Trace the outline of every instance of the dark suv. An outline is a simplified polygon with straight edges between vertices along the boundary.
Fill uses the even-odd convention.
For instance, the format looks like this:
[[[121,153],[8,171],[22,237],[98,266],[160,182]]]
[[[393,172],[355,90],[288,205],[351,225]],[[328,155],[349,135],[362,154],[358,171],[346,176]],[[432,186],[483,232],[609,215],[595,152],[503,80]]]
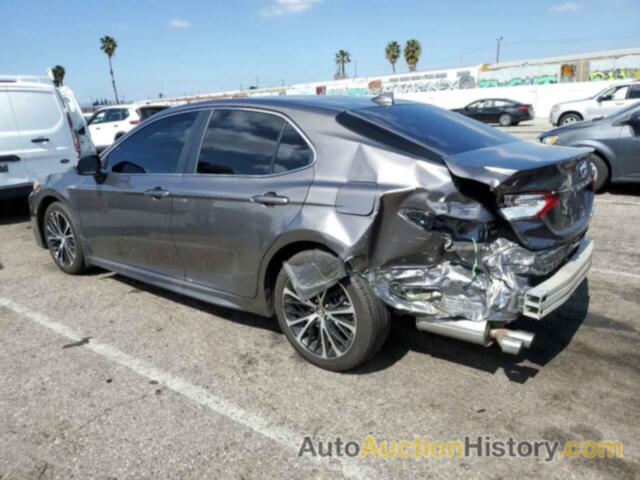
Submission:
[[[333,370],[351,369],[372,356],[383,344],[390,327],[390,310],[416,315],[418,328],[485,345],[497,342],[504,352],[515,353],[531,345],[533,334],[504,328],[520,315],[541,319],[563,303],[585,277],[591,261],[591,243],[585,239],[593,198],[589,150],[547,146],[525,142],[468,118],[429,105],[394,101],[389,95],[372,99],[331,97],[285,97],[220,101],[190,105],[158,113],[97,157],[84,157],[72,171],[48,177],[30,197],[35,236],[63,272],[78,274],[93,265],[209,302],[268,315],[276,314],[282,330],[297,351],[314,365]]]

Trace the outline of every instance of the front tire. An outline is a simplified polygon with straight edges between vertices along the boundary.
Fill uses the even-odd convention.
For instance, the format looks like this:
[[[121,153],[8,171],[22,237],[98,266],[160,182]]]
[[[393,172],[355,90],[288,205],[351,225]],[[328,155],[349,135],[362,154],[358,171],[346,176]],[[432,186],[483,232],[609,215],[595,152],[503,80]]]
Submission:
[[[60,202],[54,202],[48,206],[44,215],[43,228],[45,236],[46,244],[55,263],[60,269],[66,273],[75,275],[83,273],[87,270],[81,245],[79,240],[77,227],[72,215],[68,208]]]
[[[499,116],[499,124],[503,127],[507,127],[512,125],[513,121],[513,119],[511,115],[507,113],[505,113]]]
[[[364,279],[354,275],[344,278],[338,283],[308,300],[302,299],[297,293],[284,269],[281,269],[276,281],[274,292],[274,304],[279,325],[290,343],[300,355],[315,366],[332,371],[345,371],[355,368],[370,359],[384,344],[390,329],[390,315],[388,310]],[[293,256],[297,263],[304,262],[304,257],[310,257],[313,251],[305,251]]]
[[[584,119],[583,118],[580,114],[574,113],[568,113],[563,115],[562,115],[558,123],[559,126],[563,126],[575,123],[580,122]]]
[[[595,154],[591,154],[589,157],[589,160],[595,171],[594,188],[595,192],[599,192],[603,189],[607,182],[609,178],[609,168],[606,162],[599,156]]]

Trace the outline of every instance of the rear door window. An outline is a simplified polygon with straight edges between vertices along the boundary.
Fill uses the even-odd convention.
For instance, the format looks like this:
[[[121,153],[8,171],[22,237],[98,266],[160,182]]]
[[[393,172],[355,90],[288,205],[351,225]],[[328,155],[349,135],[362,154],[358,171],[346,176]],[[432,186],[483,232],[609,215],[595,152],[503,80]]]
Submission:
[[[278,148],[273,168],[273,173],[280,173],[301,168],[310,164],[313,160],[313,153],[310,147],[305,140],[295,128],[286,122]]]
[[[111,109],[106,111],[106,115],[105,122],[113,122],[120,121],[126,119],[129,115],[128,109]]]
[[[629,99],[640,99],[640,85],[632,85],[630,88],[628,96]]]
[[[110,152],[107,159],[107,169],[116,173],[166,174],[176,173],[181,155],[186,145],[189,134],[198,114],[197,111],[170,116],[151,123],[123,141]]]
[[[139,114],[142,120],[145,120],[151,116],[165,109],[167,107],[143,107],[139,109]]]
[[[203,174],[260,175],[267,175],[272,173],[272,165],[276,154],[278,143],[284,124],[284,119],[275,115],[256,111],[215,109],[212,113],[203,141],[197,164],[197,172]]]

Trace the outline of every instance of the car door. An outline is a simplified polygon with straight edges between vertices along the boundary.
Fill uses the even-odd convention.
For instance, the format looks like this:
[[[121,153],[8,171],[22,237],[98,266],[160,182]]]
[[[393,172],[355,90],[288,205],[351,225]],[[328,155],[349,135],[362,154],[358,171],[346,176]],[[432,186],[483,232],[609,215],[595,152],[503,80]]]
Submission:
[[[480,119],[482,115],[482,109],[485,102],[481,100],[479,101],[474,102],[467,106],[465,113],[468,116],[475,119],[480,120]]]
[[[630,89],[629,85],[623,85],[625,86],[614,87],[600,96],[590,112],[592,118],[595,118],[610,115],[619,110],[633,103],[633,101],[627,98]]]
[[[23,155],[22,143],[6,88],[0,86],[0,190],[13,188],[28,185],[29,180]]]
[[[31,180],[42,178],[47,175],[64,171],[77,162],[78,156],[73,143],[73,133],[67,117],[61,97],[52,89],[22,87],[8,88],[8,93],[21,139],[23,151],[22,158],[28,175]]]
[[[107,147],[114,142],[116,134],[123,131],[122,123],[129,115],[128,109],[124,108],[110,108],[98,112],[90,122],[90,130],[92,139],[97,148],[102,148]]]
[[[483,100],[477,109],[473,118],[483,122],[490,122],[491,115],[491,111],[493,104],[493,100]]]
[[[83,237],[91,256],[105,262],[115,263],[169,276],[184,278],[184,269],[177,253],[171,234],[172,193],[178,185],[186,160],[186,154],[198,112],[175,113],[153,121],[106,153],[103,160],[107,175],[100,183],[92,177],[85,177],[81,185],[71,190],[70,194],[77,209],[80,213]]]
[[[617,145],[617,157],[620,176],[630,180],[640,180],[640,124],[626,124],[620,127],[621,130]],[[627,114],[629,119],[633,113],[640,113],[640,106]]]
[[[273,113],[246,109],[214,109],[205,130],[200,151],[195,153],[187,174],[184,175],[174,196],[173,231],[174,240],[185,268],[187,281],[238,296],[251,297],[256,296],[258,274],[263,256],[269,247],[294,219],[301,209],[313,178],[314,149],[302,132],[284,117]]]

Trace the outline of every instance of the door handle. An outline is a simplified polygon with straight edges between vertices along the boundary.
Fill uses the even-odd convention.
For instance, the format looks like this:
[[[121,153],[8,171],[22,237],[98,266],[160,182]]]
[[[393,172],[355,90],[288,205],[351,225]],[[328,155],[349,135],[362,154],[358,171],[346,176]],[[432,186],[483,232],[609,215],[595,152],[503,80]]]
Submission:
[[[19,156],[15,155],[2,155],[4,156],[0,156],[0,162],[16,162],[21,160],[21,158]]]
[[[267,192],[262,195],[257,195],[252,197],[252,201],[258,203],[269,206],[282,205],[287,205],[289,202],[289,198],[284,196],[277,195],[276,192]]]
[[[31,142],[34,143],[45,143],[49,142],[50,139],[45,137],[38,137],[31,139]]]
[[[61,164],[65,164],[69,163],[69,159],[61,159],[60,162]]]
[[[166,198],[170,196],[170,192],[159,186],[149,190],[145,190],[144,194],[155,199],[159,199]]]

